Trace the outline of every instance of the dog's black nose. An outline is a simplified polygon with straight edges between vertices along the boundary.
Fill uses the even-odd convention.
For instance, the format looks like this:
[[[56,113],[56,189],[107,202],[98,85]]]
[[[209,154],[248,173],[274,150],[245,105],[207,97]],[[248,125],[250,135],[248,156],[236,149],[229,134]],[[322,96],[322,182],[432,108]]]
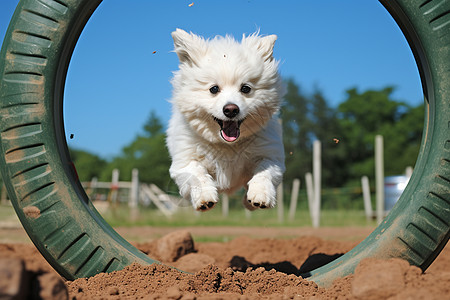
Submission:
[[[225,116],[229,118],[233,118],[239,114],[239,110],[240,111],[238,106],[234,104],[228,104],[223,107],[223,112]]]

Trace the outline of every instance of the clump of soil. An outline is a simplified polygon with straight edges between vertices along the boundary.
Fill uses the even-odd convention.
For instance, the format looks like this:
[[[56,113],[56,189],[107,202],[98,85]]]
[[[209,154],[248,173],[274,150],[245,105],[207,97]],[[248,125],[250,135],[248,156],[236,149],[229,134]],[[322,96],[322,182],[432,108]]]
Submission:
[[[26,262],[24,258],[13,257],[16,255],[6,255],[0,257],[0,299],[68,299],[68,290],[62,278],[57,273],[52,270],[48,271],[46,267],[41,268]],[[5,250],[5,248],[0,247],[0,250]],[[4,254],[0,251],[0,256]]]
[[[0,257],[17,259],[27,272],[38,278],[40,297],[46,299],[95,299],[278,299],[449,299],[450,291],[450,249],[448,245],[424,275],[419,269],[400,259],[381,260],[367,259],[361,262],[353,275],[338,279],[327,289],[319,287],[314,283],[302,278],[300,274],[338,257],[355,246],[355,242],[326,241],[315,237],[301,237],[287,240],[240,237],[226,243],[194,243],[188,232],[177,232],[151,242],[136,244],[138,248],[151,257],[167,264],[144,266],[133,264],[120,271],[99,274],[95,276],[66,282],[61,286],[61,279],[48,265],[32,245],[14,244],[0,245]],[[0,283],[3,283],[3,270],[0,265]],[[175,267],[192,273],[182,272],[166,265]],[[0,284],[0,299],[3,291]],[[17,283],[21,280],[11,279]]]
[[[189,253],[194,252],[194,243],[193,239],[191,235],[188,231],[184,230],[180,230],[168,234],[158,240],[157,247],[157,252],[162,261],[173,262],[177,260],[181,257]]]

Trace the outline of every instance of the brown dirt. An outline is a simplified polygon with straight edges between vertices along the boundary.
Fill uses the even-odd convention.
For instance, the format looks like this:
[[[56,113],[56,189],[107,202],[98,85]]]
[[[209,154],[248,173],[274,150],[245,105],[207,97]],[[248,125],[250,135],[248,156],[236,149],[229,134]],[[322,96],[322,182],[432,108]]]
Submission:
[[[245,299],[450,299],[450,246],[446,247],[438,258],[424,274],[418,269],[399,259],[382,260],[366,259],[357,267],[355,274],[336,280],[330,288],[324,289],[311,282],[301,278],[299,274],[339,256],[349,250],[360,241],[345,236],[346,229],[341,228],[336,241],[327,237],[334,229],[318,230],[315,235],[306,235],[290,239],[260,238],[241,236],[226,242],[195,242],[186,231],[173,232],[161,238],[143,242],[135,243],[138,248],[152,257],[175,267],[192,273],[184,273],[164,265],[154,265],[148,266],[132,265],[122,270],[107,274],[103,273],[90,278],[64,282],[47,263],[30,243],[0,243],[0,297],[29,290],[28,296],[37,295],[43,299]],[[357,235],[358,230],[353,228],[347,231]],[[276,236],[284,235],[279,232]]]

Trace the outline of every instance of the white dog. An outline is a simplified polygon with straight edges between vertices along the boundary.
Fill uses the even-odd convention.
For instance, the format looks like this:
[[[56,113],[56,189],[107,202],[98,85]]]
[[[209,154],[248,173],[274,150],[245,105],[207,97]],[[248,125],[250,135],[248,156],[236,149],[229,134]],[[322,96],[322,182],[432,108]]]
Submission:
[[[217,37],[211,40],[206,40],[194,34],[178,29],[172,33],[176,52],[180,62],[179,70],[175,72],[172,82],[173,88],[173,112],[167,132],[167,144],[172,160],[170,175],[178,186],[182,197],[191,200],[193,207],[197,210],[205,211],[212,208],[218,201],[218,192],[231,193],[242,187],[248,188],[243,204],[249,209],[273,207],[276,203],[276,187],[281,181],[285,169],[281,125],[275,115],[280,108],[282,93],[281,80],[277,70],[278,62],[273,59],[273,47],[277,37],[273,35],[261,37],[256,34],[243,37],[241,42],[237,42],[231,37]]]

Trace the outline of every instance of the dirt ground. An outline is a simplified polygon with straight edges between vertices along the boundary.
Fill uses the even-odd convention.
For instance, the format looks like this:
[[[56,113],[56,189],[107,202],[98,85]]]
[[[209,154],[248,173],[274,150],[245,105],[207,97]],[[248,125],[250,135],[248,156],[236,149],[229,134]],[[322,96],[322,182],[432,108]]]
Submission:
[[[151,257],[192,274],[184,273],[163,265],[140,266],[132,265],[123,270],[72,281],[64,281],[48,264],[29,241],[21,228],[0,228],[0,299],[184,299],[394,299],[450,299],[450,246],[446,246],[441,254],[425,273],[402,260],[394,259],[384,261],[369,259],[364,261],[357,267],[355,274],[337,280],[328,289],[320,288],[314,283],[301,278],[300,274],[316,266],[310,264],[319,257],[324,261],[333,259],[348,251],[371,232],[372,228],[239,228],[216,227],[212,228],[193,227],[180,230],[173,228],[119,228],[118,232]],[[195,242],[198,236],[207,240],[221,235],[226,242]]]

